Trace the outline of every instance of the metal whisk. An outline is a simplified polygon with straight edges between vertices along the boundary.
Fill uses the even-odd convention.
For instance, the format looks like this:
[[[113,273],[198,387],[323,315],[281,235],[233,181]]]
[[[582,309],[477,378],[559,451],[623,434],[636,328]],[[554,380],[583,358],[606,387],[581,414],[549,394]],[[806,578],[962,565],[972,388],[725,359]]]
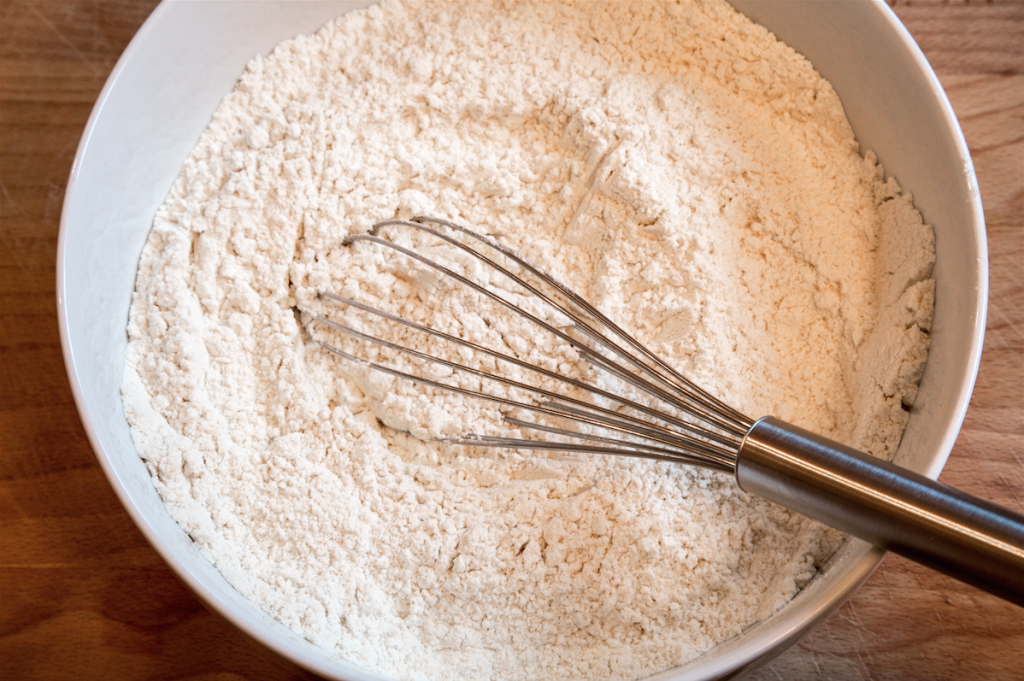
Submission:
[[[530,438],[467,434],[444,441],[461,445],[632,456],[688,464],[734,474],[741,488],[1024,606],[1024,516],[964,493],[769,416],[754,421],[692,383],[576,293],[498,241],[446,220],[419,216],[413,220],[389,220],[377,224],[369,234],[347,236],[343,244],[371,244],[405,256],[474,291],[502,309],[528,321],[572,347],[588,365],[618,378],[631,388],[614,392],[340,295],[322,290],[320,297],[484,357],[547,380],[529,383],[402,345],[313,313],[311,326],[319,324],[359,341],[424,362],[433,363],[514,389],[502,395],[464,388],[351,354],[313,335],[321,347],[347,360],[416,383],[498,404],[503,411],[534,414],[533,421],[503,413],[506,424],[537,436]],[[512,281],[519,292],[546,306],[561,322],[556,324],[506,296],[413,249],[380,236],[385,228],[407,230],[453,248]]]

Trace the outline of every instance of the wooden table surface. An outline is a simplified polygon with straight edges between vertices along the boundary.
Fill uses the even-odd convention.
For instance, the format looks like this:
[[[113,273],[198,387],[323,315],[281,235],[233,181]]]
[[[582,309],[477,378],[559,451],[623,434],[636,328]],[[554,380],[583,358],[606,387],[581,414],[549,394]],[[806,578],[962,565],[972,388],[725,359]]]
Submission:
[[[157,0],[0,0],[0,391],[0,676],[4,679],[296,679],[304,675],[209,612],[160,559],[122,509],[96,461],[77,415],[62,362],[55,309],[55,256],[61,202],[76,147],[93,104],[117,58]],[[976,166],[988,228],[991,292],[984,356],[966,422],[940,480],[1021,511],[1024,490],[1024,0],[957,3],[900,0],[894,7],[935,68],[959,117]],[[1024,610],[890,555],[862,588],[830,618],[753,678],[761,679],[1024,679]]]

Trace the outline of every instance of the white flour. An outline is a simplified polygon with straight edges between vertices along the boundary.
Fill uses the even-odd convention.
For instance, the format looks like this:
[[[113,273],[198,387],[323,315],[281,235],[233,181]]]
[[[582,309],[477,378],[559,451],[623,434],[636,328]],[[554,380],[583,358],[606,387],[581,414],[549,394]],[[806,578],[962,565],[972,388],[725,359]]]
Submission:
[[[684,662],[779,608],[806,582],[837,545],[837,533],[740,492],[731,477],[685,467],[597,457],[457,450],[411,438],[495,428],[495,409],[454,395],[435,395],[348,365],[308,341],[293,309],[325,309],[315,294],[325,288],[493,343],[505,351],[567,371],[578,371],[573,353],[514,322],[487,325],[473,298],[368,246],[342,247],[340,239],[381,219],[425,213],[454,219],[496,235],[575,288],[691,378],[755,418],[770,413],[884,457],[895,451],[924,364],[932,303],[932,232],[871,156],[862,159],[836,95],[804,59],[722,3],[390,3],[347,15],[254,61],[217,111],[159,212],[139,267],[123,392],[135,442],[172,514],[229,580],[258,606],[341,658],[401,679],[635,679]]]

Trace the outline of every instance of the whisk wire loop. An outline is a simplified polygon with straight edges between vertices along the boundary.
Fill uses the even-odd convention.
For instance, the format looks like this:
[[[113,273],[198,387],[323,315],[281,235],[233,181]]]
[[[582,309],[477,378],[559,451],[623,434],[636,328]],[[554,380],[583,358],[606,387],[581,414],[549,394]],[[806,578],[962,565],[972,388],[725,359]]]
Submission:
[[[481,295],[573,347],[587,363],[631,385],[656,403],[652,406],[580,380],[333,292],[322,290],[320,297],[523,369],[581,391],[593,398],[608,400],[614,408],[519,381],[392,342],[313,313],[311,320],[355,339],[534,395],[539,399],[523,401],[445,383],[351,354],[316,337],[318,343],[333,354],[389,375],[518,410],[577,424],[574,430],[503,414],[504,422],[524,430],[559,436],[563,440],[514,438],[474,434],[443,440],[454,444],[570,452],[612,453],[697,465],[721,471],[734,471],[738,451],[752,421],[691,383],[570,289],[501,243],[462,226],[444,220],[423,217],[413,220],[387,220],[376,224],[369,233],[347,236],[342,244],[368,243],[388,249],[414,260]],[[510,299],[426,255],[380,235],[386,227],[413,229],[453,246],[504,277],[570,323],[562,329]],[[516,272],[438,227],[472,238],[520,268]],[[595,434],[595,428],[615,436]]]
[[[369,234],[348,236],[342,243],[346,245],[359,241],[367,241],[398,251],[473,289],[553,334],[571,345],[584,355],[621,379],[671,405],[741,439],[753,421],[721,402],[673,371],[684,383],[680,385],[643,362],[606,337],[580,317],[516,274],[458,240],[415,221],[387,220],[376,224]],[[431,235],[454,246],[504,275],[573,322],[573,327],[662,385],[658,386],[638,376],[619,364],[511,302],[429,258],[379,236],[380,230],[390,226],[412,228]],[[559,291],[601,324],[607,326],[635,347],[642,348],[644,353],[654,358],[659,366],[668,366],[575,293],[510,249],[467,228],[443,220],[421,218],[426,221],[448,227],[473,237],[526,269],[543,282]]]
[[[590,403],[478,369],[462,365],[369,335],[318,315],[313,318],[318,322],[356,338],[429,362],[438,364],[517,389],[541,395],[549,400],[536,405],[494,396],[478,391],[460,388],[439,382],[429,382],[433,386],[461,392],[466,395],[528,410],[537,411],[550,415],[558,415],[578,422],[614,430],[630,435],[644,437],[667,445],[705,449],[708,455],[726,459],[729,451],[708,446],[699,440],[649,422]],[[393,375],[427,384],[428,379],[389,367]],[[384,371],[384,366],[369,360],[363,360],[372,368]],[[322,344],[325,348],[342,356],[350,356],[326,344]],[[560,402],[569,402],[575,406],[570,406]]]
[[[734,445],[735,441],[714,431],[683,420],[667,413],[566,375],[555,372],[479,344],[406,319],[397,315],[331,292],[322,292],[320,297],[342,304],[350,306],[426,334],[508,363],[538,374],[643,413],[697,436],[711,440],[727,447]],[[472,373],[487,379],[511,384],[499,376],[474,369],[374,337],[318,315],[313,315],[314,320],[338,331],[354,337],[457,370]],[[553,398],[561,396],[523,384],[518,385]],[[583,407],[597,407],[579,400],[571,400]],[[609,414],[618,414],[608,409],[598,409]]]
[[[667,446],[672,449],[651,447],[633,441],[606,438],[602,441],[619,444],[622,453],[647,451],[660,453],[656,458],[681,463],[701,464],[705,462],[685,453],[691,451],[698,451],[709,458],[708,465],[723,470],[733,470],[733,457],[729,451],[645,422],[581,402],[584,407],[609,413],[594,413],[550,402],[528,403],[444,383],[413,374],[352,355],[329,344],[318,341],[329,352],[372,369],[428,386],[499,404],[548,416],[566,419],[589,426],[619,432],[628,437],[641,438]],[[429,361],[437,361],[433,357],[372,337],[317,316],[317,321],[359,338],[402,352],[419,355]],[[525,427],[582,439],[590,439],[587,434],[576,431],[543,427],[538,424],[505,417],[506,421]],[[516,388],[541,392],[538,388],[466,367],[460,369]],[[510,438],[497,438],[471,435],[459,443],[492,446],[512,446],[499,444],[499,440],[511,442]],[[537,441],[529,441],[536,445],[544,444]],[[532,449],[545,449],[533,445]]]
[[[428,216],[416,216],[408,226],[424,223],[441,225],[466,235],[496,250],[528,271],[562,294],[599,323],[608,329],[644,357],[666,372],[681,385],[673,386],[678,390],[692,396],[712,408],[723,416],[736,422],[745,434],[753,424],[754,421],[685,377],[601,312],[585,299],[548,273],[534,265],[517,253],[495,240],[456,223]],[[632,362],[637,360],[619,348],[617,351]],[[650,367],[638,362],[638,367],[650,371]]]
[[[571,414],[564,410],[541,404],[531,404],[447,384],[396,369],[358,357],[325,343],[318,341],[320,345],[330,352],[350,361],[393,376],[414,381],[421,384],[474,398],[553,417],[565,418],[582,424],[624,433],[628,436],[643,437],[675,448],[662,450],[660,455],[648,457],[669,461],[702,465],[724,471],[732,471],[734,466],[728,454],[714,456],[706,453],[707,459],[698,458],[688,454],[689,450],[680,448],[679,441],[669,437],[647,434],[640,428],[629,429],[609,419],[601,419],[587,416],[582,412]],[[598,452],[592,447],[581,447],[569,448],[566,443],[471,435],[464,438],[446,438],[444,442],[470,445],[512,447],[524,449],[537,449],[618,454],[641,456],[641,452],[655,453],[655,448],[641,445],[625,440],[605,440],[618,443],[621,447],[604,449]],[[587,439],[586,435],[576,431],[557,429],[560,435]],[[696,451],[701,445],[698,440],[688,445]],[[511,442],[531,443],[529,446],[512,445]],[[529,422],[519,422],[533,426]],[[553,429],[547,432],[557,432]]]

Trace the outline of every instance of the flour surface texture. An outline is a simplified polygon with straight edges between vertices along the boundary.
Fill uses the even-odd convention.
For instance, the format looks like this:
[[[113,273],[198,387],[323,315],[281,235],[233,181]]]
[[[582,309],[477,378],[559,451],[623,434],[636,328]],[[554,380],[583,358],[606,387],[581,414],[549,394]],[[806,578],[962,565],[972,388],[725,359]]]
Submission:
[[[505,242],[566,282],[691,379],[753,417],[771,414],[885,458],[895,451],[924,365],[933,300],[931,230],[869,152],[862,157],[836,94],[806,60],[721,2],[396,2],[389,0],[255,58],[216,112],[157,215],[139,267],[122,395],[136,445],[171,513],[232,584],[258,606],[334,655],[395,679],[637,679],[685,662],[778,609],[808,581],[841,540],[838,533],[740,491],[730,475],[647,461],[454,447],[424,441],[500,426],[498,408],[456,395],[434,394],[337,359],[312,342],[297,310],[321,310],[318,291],[330,290],[466,335],[559,371],[583,371],[572,350],[517,323],[488,320],[471,295],[369,247],[340,243],[383,219],[428,214],[463,222]]]

